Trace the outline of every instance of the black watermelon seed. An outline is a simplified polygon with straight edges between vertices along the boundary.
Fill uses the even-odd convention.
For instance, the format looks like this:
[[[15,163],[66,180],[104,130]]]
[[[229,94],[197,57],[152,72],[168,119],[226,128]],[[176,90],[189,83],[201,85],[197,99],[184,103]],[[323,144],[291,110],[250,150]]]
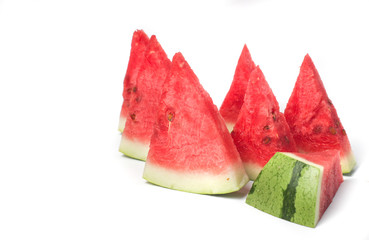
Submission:
[[[267,145],[268,144],[271,142],[271,138],[268,136],[267,136],[263,138],[262,143]]]
[[[343,136],[346,136],[347,134],[345,130],[346,129],[342,129],[342,132]]]
[[[336,129],[334,127],[330,126],[329,128],[329,132],[334,135],[337,133]]]
[[[134,114],[130,114],[131,119],[134,120],[136,119],[136,115],[133,113]]]
[[[167,117],[168,121],[172,122],[174,119],[174,113],[170,112],[167,114]]]

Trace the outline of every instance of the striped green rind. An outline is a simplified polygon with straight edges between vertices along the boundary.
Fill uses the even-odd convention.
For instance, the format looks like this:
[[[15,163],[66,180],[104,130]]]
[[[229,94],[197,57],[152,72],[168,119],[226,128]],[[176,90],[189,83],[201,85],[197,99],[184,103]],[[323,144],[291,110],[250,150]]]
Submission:
[[[322,168],[310,164],[306,161],[301,161],[281,153],[276,153],[265,166],[255,181],[246,199],[246,203],[260,210],[277,217],[309,227],[315,227],[318,221],[319,215],[319,205],[320,193],[319,193],[321,181]]]
[[[295,202],[297,190],[297,188],[302,171],[307,165],[301,162],[297,161],[295,161],[294,166],[292,171],[292,175],[288,184],[286,188],[283,192],[283,203],[281,213],[281,218],[285,219],[286,220],[291,221],[291,220],[296,212]]]

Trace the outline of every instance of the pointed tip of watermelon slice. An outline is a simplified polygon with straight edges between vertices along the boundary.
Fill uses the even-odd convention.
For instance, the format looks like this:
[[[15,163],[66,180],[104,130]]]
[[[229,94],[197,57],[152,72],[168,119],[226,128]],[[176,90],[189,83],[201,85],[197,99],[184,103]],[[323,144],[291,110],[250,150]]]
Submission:
[[[246,44],[244,44],[241,54],[239,61],[243,61],[247,63],[252,66],[253,69],[255,66],[255,65],[251,57],[250,51],[249,50]]]
[[[176,52],[178,53],[175,53],[172,60],[173,64],[178,66],[183,67],[184,64],[187,63],[182,53],[180,52]]]
[[[247,81],[250,73],[255,67],[256,66],[252,59],[250,52],[246,44],[244,44],[241,54],[238,61],[237,68],[236,66],[235,78],[242,78],[242,79]]]
[[[309,54],[307,53],[304,58],[304,61],[308,61],[312,62],[312,60]]]
[[[263,101],[268,104],[272,104],[275,111],[279,111],[279,105],[275,96],[272,91],[272,90],[269,85],[265,78],[265,77],[259,65],[258,64],[252,72],[251,72],[249,81],[244,100],[244,102],[250,102],[255,101],[255,94],[259,95],[259,97],[266,97],[267,101]],[[260,99],[256,100],[260,102]]]
[[[149,41],[145,54],[146,59],[152,64],[155,64],[159,66],[163,64],[162,63],[161,61],[165,60],[165,64],[168,65],[170,64],[170,60],[168,58],[166,53],[159,42],[156,36],[157,35],[152,35],[149,40]]]
[[[140,29],[136,29],[133,35],[133,38],[138,40],[139,41],[147,41],[148,43],[149,38],[147,34],[143,31],[145,30]]]
[[[201,85],[199,81],[199,80],[189,64],[188,63],[181,52],[176,52],[172,59],[172,67],[170,72],[172,72],[169,74],[181,75],[186,76],[189,81],[194,81],[192,82],[196,85],[194,86],[201,86],[201,88],[200,92],[203,92],[204,94],[204,90]]]
[[[312,60],[312,59],[308,53],[307,53],[304,58],[302,64],[300,68],[303,69],[310,69],[317,73],[317,70]]]
[[[129,57],[137,58],[137,56],[136,56],[138,53],[143,54],[149,41],[149,38],[147,34],[142,30],[137,29],[133,34],[131,42],[131,56]],[[133,62],[136,62],[135,58],[134,60],[133,58]]]

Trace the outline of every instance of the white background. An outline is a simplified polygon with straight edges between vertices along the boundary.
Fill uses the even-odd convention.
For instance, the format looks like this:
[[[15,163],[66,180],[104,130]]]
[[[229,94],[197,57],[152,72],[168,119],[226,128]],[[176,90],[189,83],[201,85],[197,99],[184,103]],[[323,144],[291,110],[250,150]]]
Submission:
[[[368,112],[369,52],[369,1],[274,0],[172,1],[77,1],[36,1],[0,0],[0,239],[267,239],[369,239],[369,169],[368,156],[369,116]],[[304,227],[278,219],[248,206],[245,201],[251,182],[239,192],[221,196],[198,195],[161,188],[147,183],[142,178],[143,162],[127,158],[118,152],[120,136],[117,130],[122,98],[123,80],[129,57],[131,37],[135,29],[144,29],[148,35],[155,34],[170,58],[177,52],[181,51],[218,107],[228,91],[242,47],[246,43],[256,64],[260,65],[283,110],[292,90],[305,54],[310,53],[349,136],[358,164],[357,169],[351,177],[346,177],[334,200],[315,229]]]

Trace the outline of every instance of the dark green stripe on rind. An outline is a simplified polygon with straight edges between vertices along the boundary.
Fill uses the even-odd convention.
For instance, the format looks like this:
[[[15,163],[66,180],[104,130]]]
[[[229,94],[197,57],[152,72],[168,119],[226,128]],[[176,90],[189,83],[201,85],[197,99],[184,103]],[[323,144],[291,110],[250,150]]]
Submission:
[[[276,153],[272,158],[265,166],[255,181],[246,199],[246,203],[258,209],[277,217],[285,219],[305,226],[314,227],[316,224],[316,204],[319,197],[318,191],[318,187],[320,183],[320,168],[302,162],[295,159],[282,153]]]
[[[296,211],[295,204],[296,192],[296,188],[298,184],[299,178],[300,178],[302,169],[307,166],[306,164],[299,161],[296,161],[292,172],[292,176],[289,183],[286,188],[283,192],[283,204],[282,208],[281,215],[280,217],[286,220],[290,221],[291,219],[294,215]]]

